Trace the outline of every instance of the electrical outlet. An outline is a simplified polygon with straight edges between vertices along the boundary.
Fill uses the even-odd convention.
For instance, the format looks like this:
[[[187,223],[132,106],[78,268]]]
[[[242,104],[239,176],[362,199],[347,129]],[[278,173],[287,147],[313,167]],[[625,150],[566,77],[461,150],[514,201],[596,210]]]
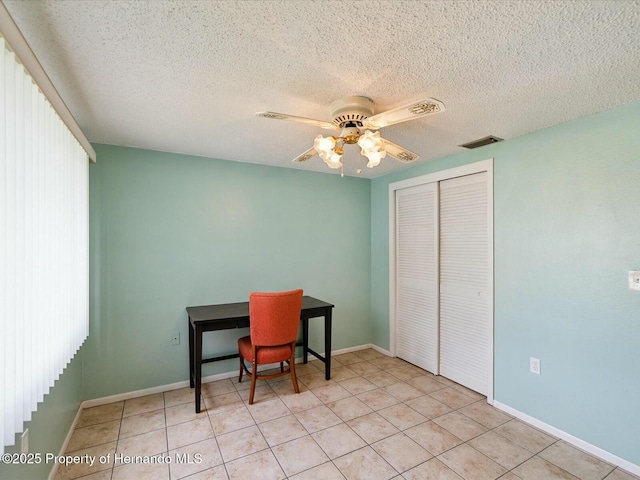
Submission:
[[[628,272],[629,278],[629,289],[632,290],[636,291],[640,291],[640,271],[630,271]]]
[[[180,343],[180,332],[176,332],[172,337],[171,345],[174,346],[179,345]]]
[[[29,453],[29,438],[28,433],[29,435],[29,431],[27,428],[23,433],[21,437],[21,454],[25,454]]]
[[[541,364],[540,359],[530,357],[530,372],[539,375],[541,374]]]

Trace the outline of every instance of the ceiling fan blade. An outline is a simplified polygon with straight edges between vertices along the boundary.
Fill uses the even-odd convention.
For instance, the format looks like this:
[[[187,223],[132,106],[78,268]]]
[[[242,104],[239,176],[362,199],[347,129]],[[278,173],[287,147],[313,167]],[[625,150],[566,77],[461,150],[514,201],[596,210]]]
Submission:
[[[291,115],[268,111],[258,112],[255,115],[259,117],[266,118],[274,119],[285,120],[308,124],[316,126],[324,129],[335,130],[338,128],[332,123],[303,117],[300,117]]]
[[[364,120],[363,124],[365,128],[376,129],[414,119],[441,112],[445,110],[444,103],[432,98],[427,98],[422,100],[383,112],[377,114]]]
[[[304,162],[308,160],[317,154],[317,150],[313,147],[308,150],[294,158],[293,161],[299,163]]]
[[[413,162],[419,159],[419,155],[396,144],[385,139],[382,139],[384,145],[384,149],[387,154],[402,162],[407,163]]]

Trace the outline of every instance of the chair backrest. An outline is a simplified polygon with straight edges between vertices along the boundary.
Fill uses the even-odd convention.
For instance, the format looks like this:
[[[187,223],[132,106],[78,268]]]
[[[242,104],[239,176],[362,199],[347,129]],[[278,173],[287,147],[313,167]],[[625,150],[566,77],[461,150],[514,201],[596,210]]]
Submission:
[[[300,320],[303,292],[301,288],[293,291],[268,293],[256,292],[251,293],[249,299],[250,321],[250,330],[251,340],[254,345],[265,346],[283,345],[294,341],[297,336]]]

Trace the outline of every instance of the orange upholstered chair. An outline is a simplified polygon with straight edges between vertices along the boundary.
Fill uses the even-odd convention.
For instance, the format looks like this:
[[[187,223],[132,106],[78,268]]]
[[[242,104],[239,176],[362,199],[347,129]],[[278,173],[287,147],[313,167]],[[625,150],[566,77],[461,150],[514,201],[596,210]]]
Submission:
[[[249,404],[253,404],[256,379],[268,379],[290,374],[294,390],[299,394],[299,389],[295,373],[295,345],[299,326],[302,303],[303,290],[299,289],[285,292],[265,293],[254,292],[250,294],[249,303],[250,325],[250,336],[241,337],[238,341],[238,347],[240,358],[240,367],[239,382],[242,381],[243,371],[251,376],[251,384]],[[264,375],[257,375],[258,365],[280,363],[280,372]],[[283,364],[286,360],[289,364],[288,369],[284,370]],[[251,372],[246,366],[245,361],[251,364]]]

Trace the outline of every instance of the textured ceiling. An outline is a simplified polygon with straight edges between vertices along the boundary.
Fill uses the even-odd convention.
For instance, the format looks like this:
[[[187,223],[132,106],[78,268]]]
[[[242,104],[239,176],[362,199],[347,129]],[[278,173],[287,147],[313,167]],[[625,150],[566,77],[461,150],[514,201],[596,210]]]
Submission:
[[[420,163],[462,151],[458,145],[492,134],[507,139],[640,99],[640,1],[559,1],[283,1],[3,0],[7,8],[90,141],[332,173],[317,156],[300,166],[290,160],[312,146],[315,135],[328,133],[313,126],[253,117],[256,111],[268,110],[330,121],[329,103],[348,95],[364,95],[374,100],[376,113],[429,96],[445,102],[446,112],[381,129],[382,136],[421,155]],[[364,169],[361,176],[372,177],[408,167],[388,156],[376,169]],[[353,175],[364,160],[355,146],[345,147],[345,175]]]

